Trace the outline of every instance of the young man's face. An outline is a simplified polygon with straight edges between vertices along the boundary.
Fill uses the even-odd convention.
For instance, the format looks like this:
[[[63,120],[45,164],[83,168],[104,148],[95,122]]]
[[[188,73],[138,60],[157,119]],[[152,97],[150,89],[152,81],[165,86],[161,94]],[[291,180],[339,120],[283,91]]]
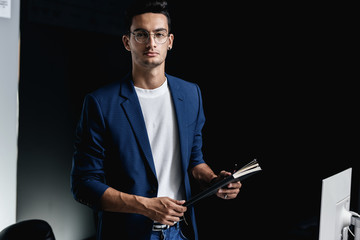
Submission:
[[[130,35],[123,35],[123,41],[125,48],[131,52],[133,64],[143,67],[148,68],[153,68],[164,64],[166,57],[168,49],[172,47],[174,36],[171,34],[169,35],[168,23],[166,15],[155,13],[144,13],[133,17],[132,24],[130,28]],[[149,36],[148,41],[146,36]],[[157,38],[155,41],[155,37]]]

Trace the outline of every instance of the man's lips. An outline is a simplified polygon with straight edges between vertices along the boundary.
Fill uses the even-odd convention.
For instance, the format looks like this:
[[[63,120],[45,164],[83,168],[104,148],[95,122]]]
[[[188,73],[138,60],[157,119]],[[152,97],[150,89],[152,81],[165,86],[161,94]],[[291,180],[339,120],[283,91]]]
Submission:
[[[148,51],[143,54],[150,57],[153,57],[159,55],[159,53],[154,51]]]

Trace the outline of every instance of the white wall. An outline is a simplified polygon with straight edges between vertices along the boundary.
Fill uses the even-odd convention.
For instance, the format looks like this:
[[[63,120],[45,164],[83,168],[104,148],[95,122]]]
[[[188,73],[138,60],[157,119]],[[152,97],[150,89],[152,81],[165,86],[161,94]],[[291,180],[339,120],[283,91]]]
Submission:
[[[69,44],[64,46],[64,42],[68,42],[64,37],[67,33],[65,29],[50,26],[31,22],[27,17],[28,9],[25,4],[33,1],[21,1],[22,20],[21,25],[21,66],[19,88],[19,124],[18,147],[17,182],[17,203],[16,220],[21,221],[31,219],[41,219],[47,221],[52,228],[57,240],[82,240],[91,237],[95,231],[93,213],[91,209],[75,201],[70,190],[70,174],[74,149],[74,143],[76,122],[80,113],[73,115],[72,110],[75,103],[71,96],[77,82],[70,81],[68,73],[72,61],[69,52],[77,51],[77,47],[71,47],[73,37],[69,36]],[[46,1],[36,1],[44,3]]]
[[[16,181],[17,177],[17,145],[18,123],[18,100],[19,58],[19,14],[20,0],[7,0],[10,4],[10,19],[4,13],[2,9],[0,12],[0,231],[7,226],[16,222],[16,189],[17,185]]]

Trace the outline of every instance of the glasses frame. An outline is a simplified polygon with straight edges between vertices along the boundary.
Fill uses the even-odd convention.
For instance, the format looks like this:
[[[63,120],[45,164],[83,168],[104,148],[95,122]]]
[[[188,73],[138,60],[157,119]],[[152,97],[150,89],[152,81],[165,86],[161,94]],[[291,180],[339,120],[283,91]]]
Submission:
[[[159,32],[155,33],[151,33],[145,30],[135,30],[137,31],[129,32],[130,33],[135,36],[134,37],[135,41],[141,44],[145,44],[149,42],[151,34],[152,35],[153,35],[154,40],[157,44],[161,44],[160,45],[165,43],[169,38],[170,37],[170,33],[167,33],[166,37],[165,38],[164,42],[159,42],[157,38],[154,36]],[[143,42],[139,41],[136,36],[136,32],[143,32],[147,34],[147,40]]]

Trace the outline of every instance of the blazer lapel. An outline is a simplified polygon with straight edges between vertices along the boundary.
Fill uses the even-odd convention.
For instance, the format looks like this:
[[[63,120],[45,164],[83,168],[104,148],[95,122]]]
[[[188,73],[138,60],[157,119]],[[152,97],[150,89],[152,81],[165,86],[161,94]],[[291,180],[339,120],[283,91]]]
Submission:
[[[121,104],[128,118],[132,128],[140,146],[147,161],[155,177],[156,177],[156,172],[151,149],[144,120],[142,113],[140,104],[134,88],[131,79],[130,74],[126,80],[121,82],[120,95],[126,98]]]
[[[187,127],[186,108],[185,100],[181,90],[181,87],[174,81],[172,76],[166,75],[168,80],[168,84],[170,89],[176,114],[178,129],[180,145],[182,163],[182,167],[185,174],[187,172],[188,160],[188,150],[187,145],[188,145],[187,141],[188,137]]]

